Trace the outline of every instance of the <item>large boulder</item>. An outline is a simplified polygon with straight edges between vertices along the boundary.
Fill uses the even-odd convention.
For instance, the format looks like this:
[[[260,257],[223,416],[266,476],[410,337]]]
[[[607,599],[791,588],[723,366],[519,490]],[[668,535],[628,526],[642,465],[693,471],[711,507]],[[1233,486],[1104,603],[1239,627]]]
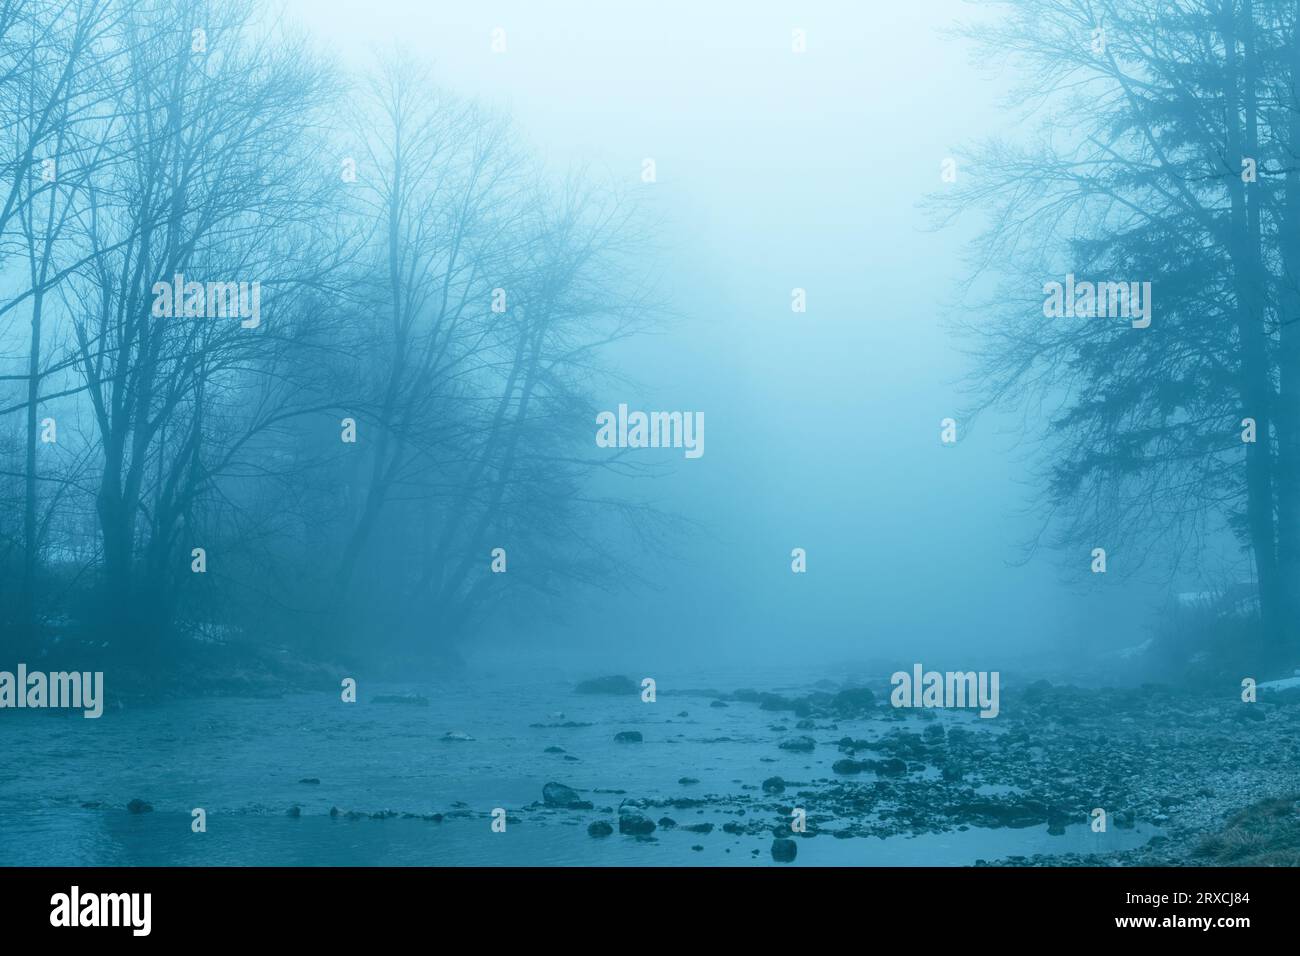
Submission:
[[[580,809],[591,809],[593,805],[589,801],[584,801],[576,790],[565,785],[555,782],[549,782],[544,785],[543,792],[543,800],[546,806],[557,808]]]
[[[620,814],[619,825],[620,833],[632,835],[647,835],[654,832],[656,828],[655,822],[640,814],[629,812]]]
[[[794,840],[786,838],[775,838],[772,843],[771,852],[773,859],[779,862],[791,862],[796,858],[797,852],[797,845]]]

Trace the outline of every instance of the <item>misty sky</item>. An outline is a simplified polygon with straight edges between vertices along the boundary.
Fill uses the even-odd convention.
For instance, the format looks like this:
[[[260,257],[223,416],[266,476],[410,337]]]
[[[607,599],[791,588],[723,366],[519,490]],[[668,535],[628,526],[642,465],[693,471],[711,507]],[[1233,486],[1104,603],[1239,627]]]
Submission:
[[[618,355],[645,388],[602,395],[601,407],[705,411],[706,455],[690,462],[672,454],[673,473],[638,492],[708,525],[708,533],[682,543],[682,561],[658,572],[664,591],[637,589],[575,609],[567,625],[521,639],[600,650],[611,664],[661,653],[709,658],[906,658],[981,667],[996,651],[1131,645],[1144,639],[1157,589],[1121,581],[1118,555],[1106,576],[1087,574],[1090,547],[1080,549],[1073,583],[1051,553],[1012,567],[1033,524],[1021,516],[1030,496],[1029,472],[1013,432],[986,418],[953,448],[939,443],[939,421],[964,405],[955,383],[968,366],[945,326],[945,310],[964,274],[961,253],[975,223],[930,233],[917,202],[940,187],[940,162],[967,141],[1016,129],[998,102],[1004,82],[969,64],[968,50],[939,31],[976,10],[952,0],[907,4],[860,3],[534,2],[455,4],[416,0],[287,0],[287,13],[345,65],[359,70],[396,43],[432,63],[440,83],[512,113],[530,146],[558,172],[578,163],[637,184],[645,156],[658,165],[653,199],[664,217],[660,271],[678,323]],[[790,573],[792,547],[808,549],[809,573]],[[790,313],[790,289],[807,288],[808,313]],[[807,54],[790,53],[794,27],[807,30]],[[489,49],[494,27],[506,30],[507,53]]]

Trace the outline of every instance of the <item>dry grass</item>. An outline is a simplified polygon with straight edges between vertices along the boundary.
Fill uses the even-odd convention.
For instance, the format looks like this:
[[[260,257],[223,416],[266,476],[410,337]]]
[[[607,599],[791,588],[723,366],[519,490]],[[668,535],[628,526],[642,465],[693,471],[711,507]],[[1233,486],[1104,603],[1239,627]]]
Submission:
[[[1194,852],[1194,856],[1211,858],[1214,862],[1223,865],[1254,866],[1300,866],[1300,793],[1285,797],[1266,799],[1234,814],[1221,832],[1206,837]]]

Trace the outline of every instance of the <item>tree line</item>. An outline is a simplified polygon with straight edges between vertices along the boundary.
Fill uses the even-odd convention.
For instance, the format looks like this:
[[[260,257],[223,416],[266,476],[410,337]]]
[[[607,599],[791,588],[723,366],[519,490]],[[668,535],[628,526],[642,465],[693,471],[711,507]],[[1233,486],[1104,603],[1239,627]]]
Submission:
[[[0,0],[0,629],[16,654],[36,654],[65,638],[97,642],[132,660],[164,661],[200,641],[279,641],[329,654],[457,645],[493,615],[554,609],[570,586],[610,586],[621,540],[654,547],[666,520],[645,504],[596,492],[595,472],[622,464],[592,454],[593,387],[617,377],[610,349],[644,330],[660,311],[646,256],[646,214],[633,193],[580,171],[556,175],[533,156],[508,118],[447,90],[416,60],[395,53],[365,76],[349,76],[253,0]]]
[[[1019,410],[1041,449],[1043,539],[1075,550],[1104,546],[1130,568],[1153,562],[1172,574],[1197,567],[1221,537],[1236,540],[1258,607],[1257,633],[1274,657],[1294,653],[1300,633],[1300,99],[1300,3],[1284,0],[1013,0],[987,4],[993,17],[958,30],[988,62],[1011,64],[1018,80],[1010,101],[1024,121],[1015,144],[1000,138],[976,145],[967,160],[969,171],[938,204],[945,217],[973,207],[988,212],[987,226],[972,249],[969,294],[979,305],[966,327],[977,361],[976,404]],[[1099,281],[1152,280],[1153,316],[1147,329],[1108,319],[1044,319],[1042,283],[1069,273]]]

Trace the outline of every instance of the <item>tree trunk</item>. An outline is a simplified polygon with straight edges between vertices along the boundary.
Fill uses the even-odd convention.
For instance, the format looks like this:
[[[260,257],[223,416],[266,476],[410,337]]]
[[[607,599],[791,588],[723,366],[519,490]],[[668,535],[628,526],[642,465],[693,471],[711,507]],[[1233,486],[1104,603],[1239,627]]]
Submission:
[[[1271,425],[1274,393],[1270,377],[1265,320],[1267,298],[1266,275],[1261,256],[1262,247],[1260,203],[1236,174],[1228,178],[1230,198],[1230,252],[1237,303],[1237,333],[1241,354],[1239,391],[1243,407],[1242,417],[1253,417],[1257,424],[1257,441],[1246,446],[1247,527],[1256,571],[1262,632],[1266,645],[1275,651],[1282,642],[1285,613],[1278,567],[1274,498],[1274,466]],[[1224,100],[1229,156],[1259,157],[1252,9],[1247,1],[1238,20],[1230,4],[1220,14],[1225,53]],[[1239,58],[1238,46],[1242,45],[1245,55]],[[1245,36],[1237,36],[1243,26]]]
[[[1280,394],[1276,425],[1278,441],[1278,568],[1284,600],[1284,618],[1290,650],[1295,650],[1300,619],[1300,166],[1292,159],[1287,164],[1284,191],[1285,210],[1280,218],[1280,238],[1284,272],[1279,305],[1281,331],[1279,362]],[[1292,81],[1290,88],[1289,119],[1283,156],[1300,157],[1300,97],[1294,84],[1300,80],[1300,21],[1293,20],[1288,71]]]

